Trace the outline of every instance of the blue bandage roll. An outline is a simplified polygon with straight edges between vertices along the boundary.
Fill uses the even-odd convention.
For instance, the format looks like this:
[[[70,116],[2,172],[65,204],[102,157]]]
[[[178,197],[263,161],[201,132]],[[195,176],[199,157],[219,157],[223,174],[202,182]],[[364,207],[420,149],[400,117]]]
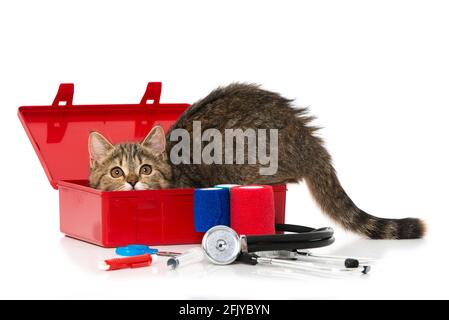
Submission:
[[[221,225],[230,226],[230,209],[229,190],[225,188],[203,188],[194,190],[194,227],[197,232],[204,232],[217,225]]]

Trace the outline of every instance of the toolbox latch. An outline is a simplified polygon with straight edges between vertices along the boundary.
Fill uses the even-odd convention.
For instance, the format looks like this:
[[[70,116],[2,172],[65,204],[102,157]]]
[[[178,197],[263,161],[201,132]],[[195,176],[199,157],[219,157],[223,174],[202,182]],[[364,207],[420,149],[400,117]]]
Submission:
[[[52,106],[56,107],[57,106],[72,106],[73,101],[74,89],[74,84],[72,83],[61,83],[59,87],[58,91],[53,102]]]
[[[162,86],[162,82],[149,82],[148,84],[145,92],[140,103],[141,105],[154,104],[159,104],[160,102],[160,98]]]

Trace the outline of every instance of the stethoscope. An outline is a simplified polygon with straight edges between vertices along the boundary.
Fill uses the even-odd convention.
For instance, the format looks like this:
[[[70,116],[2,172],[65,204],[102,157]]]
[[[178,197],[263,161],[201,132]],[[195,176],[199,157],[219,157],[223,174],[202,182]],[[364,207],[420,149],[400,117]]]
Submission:
[[[326,272],[361,273],[365,274],[369,272],[371,259],[341,257],[312,254],[308,249],[323,247],[331,244],[335,241],[332,228],[325,228],[315,229],[298,225],[276,224],[276,231],[291,232],[293,234],[287,234],[240,236],[230,227],[220,225],[209,229],[205,234],[202,241],[202,248],[206,256],[212,263],[220,265],[227,265],[236,261],[252,265],[264,264],[298,269],[298,270],[314,272],[320,271]]]

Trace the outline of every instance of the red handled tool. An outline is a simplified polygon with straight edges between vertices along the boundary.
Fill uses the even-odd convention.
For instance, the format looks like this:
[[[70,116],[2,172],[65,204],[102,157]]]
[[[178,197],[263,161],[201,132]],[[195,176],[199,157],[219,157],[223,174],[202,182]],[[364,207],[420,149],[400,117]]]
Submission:
[[[151,265],[155,261],[156,257],[149,254],[144,254],[140,255],[123,258],[117,258],[105,260],[99,263],[99,268],[102,270],[108,271],[121,269],[132,268],[146,267]]]

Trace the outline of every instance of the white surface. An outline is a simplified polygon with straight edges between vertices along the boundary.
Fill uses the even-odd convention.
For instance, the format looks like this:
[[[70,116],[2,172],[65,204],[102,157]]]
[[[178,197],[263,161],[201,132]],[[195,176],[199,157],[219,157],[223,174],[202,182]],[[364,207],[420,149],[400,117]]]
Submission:
[[[85,1],[17,1],[0,3],[0,77],[1,149],[0,298],[448,298],[448,242],[446,229],[449,222],[447,127],[449,104],[448,3],[443,1],[389,1],[370,2],[350,1],[267,2],[259,1],[196,2],[176,1],[153,2]],[[310,106],[328,146],[344,187],[358,205],[372,214],[395,218],[414,216],[426,219],[429,235],[422,241],[368,241],[344,232],[318,211],[303,185],[289,187],[287,203],[287,222],[314,226],[333,226],[336,230],[337,243],[318,252],[350,254],[381,258],[369,276],[331,279],[295,273],[285,274],[274,268],[238,265],[219,268],[205,263],[172,272],[165,270],[162,258],[155,267],[109,272],[97,270],[97,261],[114,256],[112,251],[64,237],[58,230],[58,194],[50,186],[16,115],[18,105],[51,104],[60,82],[75,82],[75,103],[127,103],[139,101],[148,81],[164,81],[162,102],[192,102],[208,93],[212,88],[235,80],[257,82],[297,100],[298,104]],[[183,252],[185,247],[169,247]]]

